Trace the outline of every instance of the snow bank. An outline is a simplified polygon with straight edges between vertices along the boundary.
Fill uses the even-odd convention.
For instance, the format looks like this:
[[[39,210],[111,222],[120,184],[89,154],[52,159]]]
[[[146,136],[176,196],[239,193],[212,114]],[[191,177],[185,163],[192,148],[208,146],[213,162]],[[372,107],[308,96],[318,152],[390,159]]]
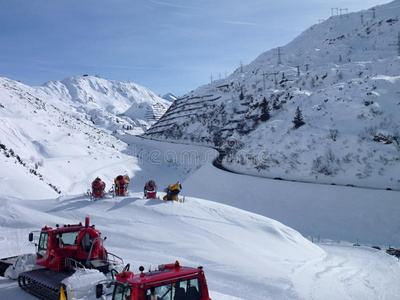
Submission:
[[[7,268],[7,269],[4,274],[5,277],[16,280],[21,272],[29,271],[38,268],[36,264],[36,254],[23,254],[25,255],[18,256],[15,261],[14,264]]]
[[[66,290],[68,299],[73,300],[96,300],[96,284],[103,280],[107,280],[106,279],[105,275],[97,270],[84,269],[78,269],[73,275],[63,280],[62,283],[66,285]]]

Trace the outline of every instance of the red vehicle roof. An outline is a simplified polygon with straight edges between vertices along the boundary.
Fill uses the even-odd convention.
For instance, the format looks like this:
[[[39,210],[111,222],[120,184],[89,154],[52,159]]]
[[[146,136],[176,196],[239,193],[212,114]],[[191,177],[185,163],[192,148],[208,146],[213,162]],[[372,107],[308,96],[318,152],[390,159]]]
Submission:
[[[177,278],[186,278],[202,276],[203,274],[202,269],[197,269],[189,267],[185,267],[179,266],[177,267],[173,264],[169,264],[162,267],[157,270],[145,273],[137,274],[127,280],[127,282],[133,286],[147,285],[148,286],[154,285],[160,283],[166,284],[173,281],[176,281]]]

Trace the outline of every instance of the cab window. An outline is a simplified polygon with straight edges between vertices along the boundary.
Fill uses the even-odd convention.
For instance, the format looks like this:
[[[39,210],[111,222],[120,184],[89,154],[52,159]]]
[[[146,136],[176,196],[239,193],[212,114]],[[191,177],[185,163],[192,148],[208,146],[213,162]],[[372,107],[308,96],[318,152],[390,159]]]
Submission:
[[[46,232],[42,232],[40,236],[38,247],[38,255],[43,257],[44,256],[46,255],[48,242],[48,233]]]
[[[77,239],[79,231],[74,231],[76,232],[67,232],[59,235],[62,237],[62,241],[64,245],[65,246],[76,246],[77,244]]]
[[[156,296],[154,299],[161,300],[197,300],[201,298],[201,291],[198,277],[193,279],[185,280],[178,281],[171,284],[162,285],[155,288],[155,292]],[[151,297],[151,293],[150,288],[146,290],[146,300],[153,300]]]
[[[131,289],[129,285],[117,284],[115,287],[114,291],[113,300],[130,300],[131,293]]]

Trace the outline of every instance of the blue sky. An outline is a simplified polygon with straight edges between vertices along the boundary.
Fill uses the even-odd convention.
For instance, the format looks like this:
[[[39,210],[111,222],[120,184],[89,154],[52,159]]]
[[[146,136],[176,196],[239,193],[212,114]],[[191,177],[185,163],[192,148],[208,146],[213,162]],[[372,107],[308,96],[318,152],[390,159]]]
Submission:
[[[45,82],[85,74],[96,75],[113,80],[134,82],[162,95],[169,92],[179,96],[210,82],[211,74],[215,80],[230,74],[242,63],[248,64],[263,52],[286,44],[310,26],[331,16],[331,7],[348,8],[349,13],[389,2],[389,0],[283,0],[279,1],[267,0],[0,0],[0,75],[33,86],[41,85]]]

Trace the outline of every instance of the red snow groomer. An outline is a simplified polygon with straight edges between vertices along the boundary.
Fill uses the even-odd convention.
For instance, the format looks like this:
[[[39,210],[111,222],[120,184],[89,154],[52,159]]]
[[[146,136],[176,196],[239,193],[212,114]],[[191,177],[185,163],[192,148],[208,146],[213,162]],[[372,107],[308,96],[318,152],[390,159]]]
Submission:
[[[117,256],[108,252],[103,246],[103,240],[99,231],[95,229],[95,225],[89,225],[89,218],[87,215],[84,226],[82,223],[70,225],[70,224],[61,227],[57,224],[55,228],[45,226],[41,229],[39,241],[37,245],[36,264],[42,268],[26,271],[19,274],[18,279],[18,283],[21,288],[27,292],[41,299],[52,300],[56,300],[60,299],[60,293],[62,285],[61,281],[73,274],[76,268],[85,268],[96,269],[107,274],[111,267],[116,264],[116,257],[123,263],[123,261]],[[29,240],[33,242],[33,233],[30,233]]]
[[[103,181],[98,177],[96,177],[94,181],[92,183],[92,197],[95,198],[104,198],[105,194],[105,189],[106,185],[104,181]]]
[[[153,199],[157,198],[157,187],[154,181],[152,180],[151,180],[147,182],[144,187],[144,197],[147,199]]]
[[[130,179],[128,175],[122,176],[124,175],[118,175],[114,180],[114,192],[116,196],[126,196],[129,194],[127,189],[130,182]]]
[[[142,273],[135,274],[129,270],[129,267],[124,269],[121,273],[116,274],[115,279],[110,285],[114,284],[112,300],[151,300],[155,299],[176,300],[212,300],[209,296],[207,281],[202,267],[195,268],[182,266],[177,262],[170,264],[160,265],[155,271],[143,272],[145,267],[141,266],[138,270]],[[100,282],[96,287],[96,298],[104,297],[103,286]]]

